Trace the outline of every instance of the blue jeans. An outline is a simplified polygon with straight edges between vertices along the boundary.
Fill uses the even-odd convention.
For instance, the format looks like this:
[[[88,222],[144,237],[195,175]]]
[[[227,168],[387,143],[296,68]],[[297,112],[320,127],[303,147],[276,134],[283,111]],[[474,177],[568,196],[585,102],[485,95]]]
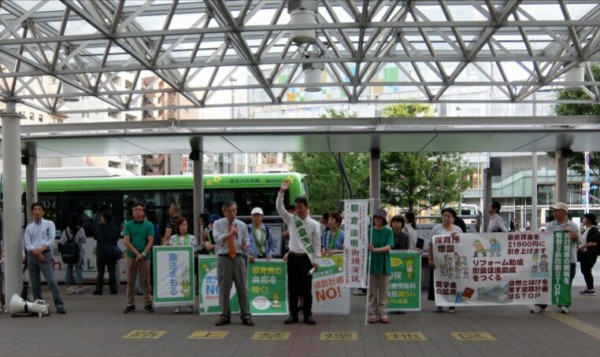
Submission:
[[[83,280],[82,275],[84,260],[84,256],[82,255],[81,254],[79,262],[76,264],[67,264],[67,267],[65,277],[65,283],[67,286],[72,285],[73,281],[73,269],[75,266],[76,279],[76,283],[77,285],[81,285]]]
[[[27,263],[32,290],[34,299],[38,300],[42,300],[40,271],[43,274],[46,281],[51,290],[53,296],[55,307],[58,309],[64,309],[64,305],[59,287],[54,276],[53,267],[53,257],[51,251],[44,252],[45,261],[41,262],[32,254],[28,251],[27,256]]]

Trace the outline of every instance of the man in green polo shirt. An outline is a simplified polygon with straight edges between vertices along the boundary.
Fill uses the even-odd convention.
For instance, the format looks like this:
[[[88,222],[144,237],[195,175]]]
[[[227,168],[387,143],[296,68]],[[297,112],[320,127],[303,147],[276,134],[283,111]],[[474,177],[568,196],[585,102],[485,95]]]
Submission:
[[[134,203],[132,207],[133,220],[128,221],[125,225],[123,234],[126,248],[127,286],[127,306],[123,313],[135,312],[135,285],[137,274],[139,274],[143,290],[144,310],[150,313],[154,312],[152,302],[150,280],[150,263],[149,261],[154,239],[154,228],[152,223],[145,219],[144,205],[141,203]]]

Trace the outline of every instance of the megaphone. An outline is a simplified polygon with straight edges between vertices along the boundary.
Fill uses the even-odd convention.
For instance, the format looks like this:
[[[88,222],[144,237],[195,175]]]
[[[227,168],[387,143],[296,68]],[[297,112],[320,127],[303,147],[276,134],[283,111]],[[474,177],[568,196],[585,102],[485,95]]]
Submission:
[[[24,299],[17,294],[14,294],[11,299],[8,311],[13,316],[20,314],[38,314],[39,317],[44,316],[50,315],[50,311],[49,306],[44,300],[35,300],[34,302],[30,302]]]

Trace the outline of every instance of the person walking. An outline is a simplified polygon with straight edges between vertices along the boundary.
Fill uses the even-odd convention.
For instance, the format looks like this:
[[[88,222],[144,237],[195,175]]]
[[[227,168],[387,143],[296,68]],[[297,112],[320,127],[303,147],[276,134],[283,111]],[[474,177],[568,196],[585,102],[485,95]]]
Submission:
[[[592,213],[588,213],[583,216],[582,222],[585,226],[585,230],[580,241],[586,242],[578,246],[578,254],[580,258],[580,268],[586,283],[586,289],[580,292],[581,295],[586,296],[591,296],[595,295],[594,282],[592,271],[592,269],[596,262],[598,254],[598,244],[600,240],[600,233],[597,226],[596,215]]]
[[[53,272],[53,260],[52,249],[54,246],[56,231],[54,223],[43,218],[45,211],[41,203],[37,202],[31,205],[31,211],[34,221],[27,225],[24,234],[24,243],[27,254],[27,266],[34,300],[42,300],[40,272],[42,274],[51,290],[57,313],[62,314],[66,313],[65,307],[62,296]]]

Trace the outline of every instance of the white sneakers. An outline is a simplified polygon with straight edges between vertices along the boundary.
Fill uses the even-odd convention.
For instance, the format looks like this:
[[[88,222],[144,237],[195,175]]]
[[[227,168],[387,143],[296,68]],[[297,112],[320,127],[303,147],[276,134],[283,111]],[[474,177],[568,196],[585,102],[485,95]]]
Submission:
[[[560,306],[559,309],[560,312],[564,314],[568,314],[569,312],[569,308],[566,306]]]

